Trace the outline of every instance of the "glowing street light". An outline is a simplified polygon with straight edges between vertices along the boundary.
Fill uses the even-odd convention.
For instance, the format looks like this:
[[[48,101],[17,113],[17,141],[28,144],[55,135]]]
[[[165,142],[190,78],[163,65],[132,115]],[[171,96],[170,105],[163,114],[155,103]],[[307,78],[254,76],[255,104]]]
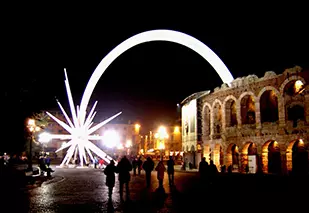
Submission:
[[[33,170],[32,165],[32,144],[34,141],[34,136],[35,132],[37,132],[41,130],[41,129],[38,125],[37,127],[34,119],[28,119],[27,127],[31,135],[31,138],[29,144],[30,142],[29,147],[29,164],[28,166],[30,171],[32,171]]]
[[[130,153],[130,149],[132,146],[132,141],[131,140],[127,140],[125,146],[127,149],[127,155],[131,154]]]
[[[48,143],[52,138],[51,134],[46,132],[44,132],[40,134],[39,137],[39,142],[42,143]]]
[[[110,131],[106,131],[103,136],[103,142],[106,147],[111,148],[118,147],[120,143],[120,138],[117,132],[112,130],[108,130]]]
[[[164,140],[167,139],[168,139],[169,136],[168,135],[165,127],[164,126],[160,126],[157,133],[154,134],[155,138],[160,140],[159,143],[158,148],[160,151],[160,156],[161,160],[163,160],[163,156],[162,153],[165,148]]]

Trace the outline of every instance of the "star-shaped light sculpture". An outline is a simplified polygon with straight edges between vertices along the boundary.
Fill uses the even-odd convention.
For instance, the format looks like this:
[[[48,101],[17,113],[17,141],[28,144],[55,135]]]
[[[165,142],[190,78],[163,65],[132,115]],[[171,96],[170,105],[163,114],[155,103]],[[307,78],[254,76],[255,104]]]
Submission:
[[[91,160],[94,161],[93,153],[105,160],[108,164],[113,159],[109,156],[92,142],[92,140],[103,140],[102,136],[94,134],[93,133],[107,123],[122,113],[120,112],[98,124],[93,126],[93,120],[96,114],[95,109],[97,102],[97,100],[94,104],[86,119],[81,116],[80,110],[78,104],[75,111],[75,109],[71,92],[67,75],[66,70],[64,70],[65,74],[65,83],[72,117],[72,121],[58,100],[56,100],[67,122],[66,123],[57,118],[50,113],[46,112],[50,117],[66,130],[70,134],[51,134],[50,139],[68,140],[69,141],[55,152],[58,152],[64,149],[68,148],[67,153],[60,166],[68,165],[74,154],[74,158],[76,158],[77,154],[79,155],[80,165],[83,168],[84,162],[88,162],[86,154],[88,154]]]

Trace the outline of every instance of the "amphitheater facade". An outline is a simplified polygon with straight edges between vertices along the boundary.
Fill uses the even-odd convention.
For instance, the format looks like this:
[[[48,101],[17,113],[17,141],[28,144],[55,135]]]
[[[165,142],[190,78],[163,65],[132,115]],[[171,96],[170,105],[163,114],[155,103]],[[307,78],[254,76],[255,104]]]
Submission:
[[[285,70],[281,75],[271,71],[265,72],[264,76],[260,78],[255,75],[250,75],[235,79],[230,86],[223,84],[212,92],[206,91],[196,93],[185,99],[182,103],[182,147],[185,159],[192,162],[197,166],[202,156],[206,157],[206,161],[213,160],[219,169],[222,165],[229,166],[235,171],[242,172],[248,171],[254,173],[261,171],[265,173],[286,174],[291,172],[308,173],[309,129],[309,80],[309,70],[303,70],[299,65]]]

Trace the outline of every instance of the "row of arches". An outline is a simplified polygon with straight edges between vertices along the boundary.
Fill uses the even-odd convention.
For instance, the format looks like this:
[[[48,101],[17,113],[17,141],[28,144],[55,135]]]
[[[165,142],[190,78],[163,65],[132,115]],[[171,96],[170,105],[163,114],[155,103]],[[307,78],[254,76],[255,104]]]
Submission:
[[[305,120],[304,102],[304,96],[299,92],[304,90],[305,80],[299,76],[294,78],[288,79],[282,84],[282,93],[278,91],[275,87],[267,86],[262,89],[256,97],[252,91],[247,91],[240,95],[238,99],[232,95],[227,96],[223,102],[217,99],[211,105],[205,101],[203,111],[203,127],[204,135],[220,134],[225,128],[230,127],[247,124],[255,126],[255,124],[269,122],[285,122],[285,120],[292,121],[294,128],[299,120]]]
[[[210,145],[205,145],[203,155],[208,159],[212,159],[217,166],[224,165],[228,166],[231,165],[235,171],[240,172],[245,172],[247,167],[251,167],[253,173],[260,171],[264,173],[279,174],[292,172],[297,174],[308,173],[309,169],[309,162],[308,154],[309,144],[305,144],[302,139],[298,139],[293,141],[289,143],[285,150],[282,149],[278,142],[274,140],[270,140],[266,142],[260,147],[256,143],[252,142],[247,142],[241,146],[234,143],[229,144],[226,148],[225,153],[223,146],[219,144],[215,144],[212,151]]]

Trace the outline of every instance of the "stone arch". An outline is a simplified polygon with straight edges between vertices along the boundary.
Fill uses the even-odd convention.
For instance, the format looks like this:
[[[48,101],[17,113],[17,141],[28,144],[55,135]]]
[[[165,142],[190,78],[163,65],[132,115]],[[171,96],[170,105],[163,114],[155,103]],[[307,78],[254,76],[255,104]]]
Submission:
[[[249,95],[253,97],[255,102],[257,99],[257,98],[254,93],[250,91],[247,91],[243,93],[239,96],[238,100],[239,104],[241,100],[244,96]]]
[[[223,114],[222,104],[220,100],[216,99],[215,100],[212,105],[212,131],[213,135],[216,135],[221,134],[222,130],[222,116],[223,118],[222,112]],[[218,104],[218,109],[216,109],[216,107]]]
[[[284,123],[287,123],[287,126],[292,127],[297,127],[299,122],[299,121],[304,122],[306,118],[305,117],[305,111],[304,109],[305,97],[298,94],[304,90],[305,81],[302,77],[295,75],[297,76],[292,76],[285,80],[282,84],[280,88],[281,93],[282,92],[283,101],[282,108],[282,115]],[[297,89],[296,90],[295,83],[296,81],[301,81],[303,85],[304,86]]]
[[[216,104],[217,103],[221,106],[222,106],[222,102],[218,99],[214,99],[216,100],[212,103],[212,109]]]
[[[255,103],[256,103],[258,98],[255,96],[253,92],[249,91],[248,91],[241,94],[238,100],[240,109],[240,120],[241,124],[253,124],[257,121],[255,119],[256,117],[256,110]],[[249,104],[250,102],[250,106],[247,105],[247,103],[243,103],[243,99],[247,96],[249,96],[250,99]],[[251,103],[252,102],[254,103]]]
[[[258,154],[257,149],[257,145],[253,142],[249,141],[245,143],[241,151],[241,170],[242,172],[246,172],[246,168],[247,168],[251,170],[251,172],[255,173],[257,172]],[[250,166],[249,160],[255,160],[255,165],[251,164]],[[251,158],[253,159],[248,159]]]
[[[238,170],[239,168],[239,148],[237,144],[233,143],[232,143],[228,145],[227,150],[226,156],[227,160],[226,159],[227,166],[233,166],[231,167],[235,170]]]
[[[212,120],[211,118],[212,112],[212,108],[210,104],[206,102],[205,104],[204,102],[203,111],[203,127],[202,132],[204,136],[209,136],[211,133]]]
[[[290,77],[285,80],[281,85],[279,90],[282,95],[284,94],[284,91],[285,87],[289,82],[298,80],[302,81],[302,82],[305,86],[306,82],[305,79],[300,76],[296,75],[294,75]]]
[[[80,106],[80,120],[83,124],[85,120],[87,106],[89,102],[90,97],[97,83],[101,76],[110,64],[120,55],[124,52],[133,47],[139,44],[152,41],[167,41],[177,43],[185,46],[195,51],[196,52],[209,62],[216,71],[224,83],[230,84],[234,79],[232,75],[228,69],[222,61],[210,48],[200,41],[193,37],[183,33],[171,30],[152,30],[143,32],[133,36],[124,41],[113,49],[113,50],[104,57],[95,70],[89,80],[83,95]]]
[[[304,141],[301,139],[297,139],[292,141],[290,141],[286,151],[287,168],[288,172],[292,172],[295,174],[307,174],[308,172],[308,150],[306,150],[306,147]]]
[[[236,110],[240,107],[237,106],[237,102],[238,104],[236,97],[232,95],[228,95],[223,102],[223,111],[225,112],[223,118],[223,128],[233,126],[238,124],[238,115],[239,117],[238,111],[240,110]],[[234,109],[234,107],[236,108],[235,114],[233,113]],[[233,103],[233,101],[235,103],[235,107]],[[235,118],[233,117],[236,116]]]
[[[262,89],[261,90],[258,95],[259,104],[260,112],[260,117],[261,123],[266,122],[274,122],[278,121],[280,116],[279,115],[280,110],[278,109],[282,109],[279,107],[282,106],[281,99],[282,101],[281,96],[278,90],[275,88],[271,86],[267,86]],[[272,97],[274,93],[276,97]]]
[[[220,144],[216,144],[214,148],[213,161],[215,165],[219,168],[221,167],[219,166],[224,164],[224,155],[223,148]]]
[[[259,93],[257,97],[260,99],[260,98],[265,91],[271,90],[276,94],[279,99],[281,96],[279,92],[275,87],[271,86],[266,86],[262,88]]]
[[[280,148],[278,142],[274,140],[269,140],[263,144],[262,149],[262,170],[264,173],[268,173],[279,174],[282,172],[281,163],[281,159]]]

